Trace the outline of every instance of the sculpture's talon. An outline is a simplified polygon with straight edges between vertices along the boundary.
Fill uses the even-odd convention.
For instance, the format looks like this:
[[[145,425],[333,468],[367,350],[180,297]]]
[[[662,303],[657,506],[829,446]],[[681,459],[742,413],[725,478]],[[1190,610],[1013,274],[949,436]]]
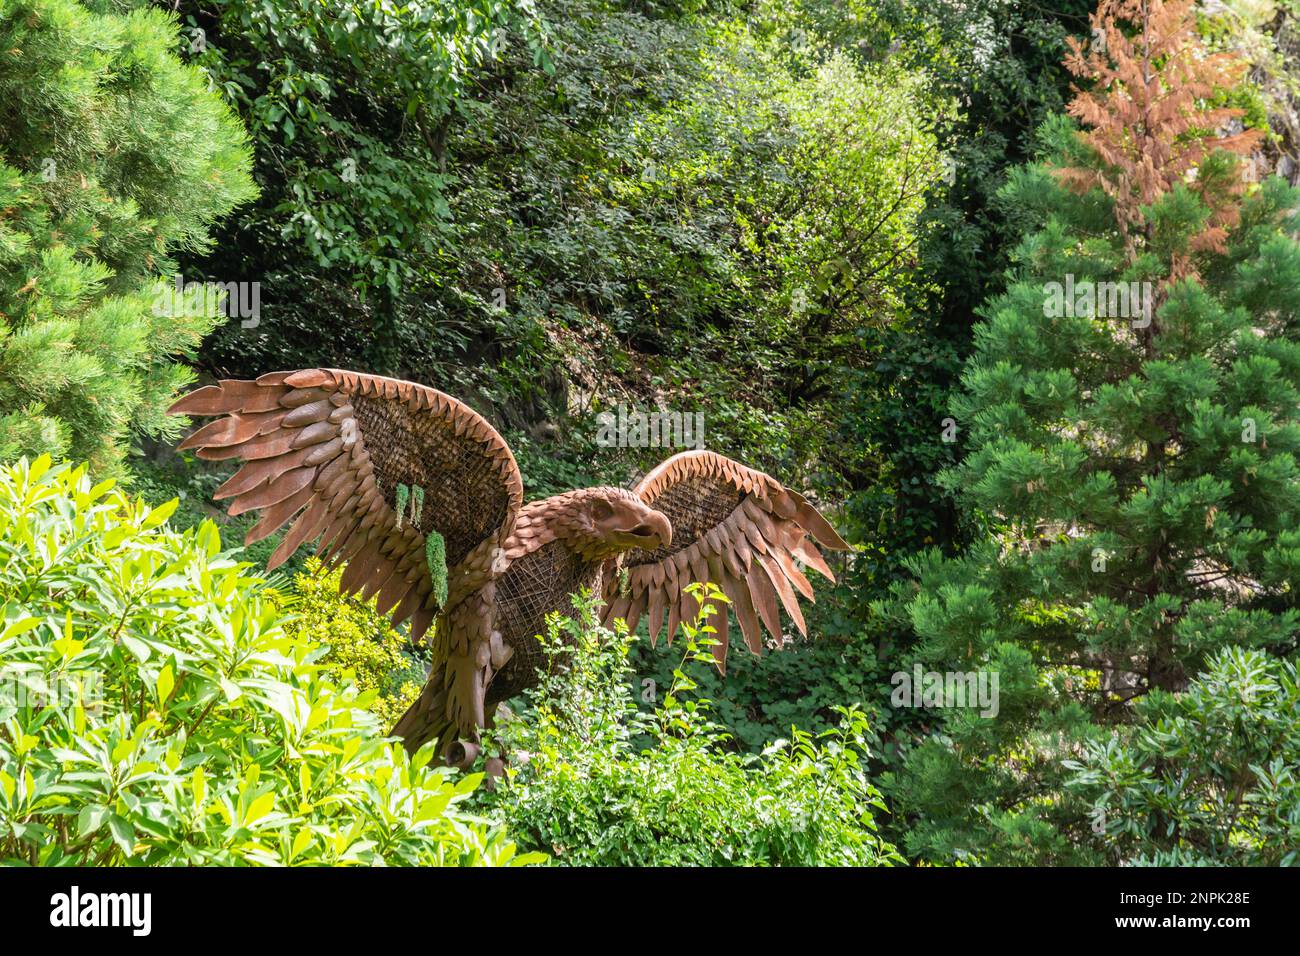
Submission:
[[[454,740],[447,747],[446,760],[448,765],[461,770],[467,769],[479,755],[481,748],[478,743],[466,740]]]

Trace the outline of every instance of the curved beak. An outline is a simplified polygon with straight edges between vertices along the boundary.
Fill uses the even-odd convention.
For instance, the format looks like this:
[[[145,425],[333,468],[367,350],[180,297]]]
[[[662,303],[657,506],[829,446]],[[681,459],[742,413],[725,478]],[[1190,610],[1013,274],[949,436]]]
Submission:
[[[670,547],[672,540],[672,528],[667,516],[657,511],[651,511],[644,521],[628,532],[632,536],[643,539],[648,539],[647,543],[637,545],[647,550]]]

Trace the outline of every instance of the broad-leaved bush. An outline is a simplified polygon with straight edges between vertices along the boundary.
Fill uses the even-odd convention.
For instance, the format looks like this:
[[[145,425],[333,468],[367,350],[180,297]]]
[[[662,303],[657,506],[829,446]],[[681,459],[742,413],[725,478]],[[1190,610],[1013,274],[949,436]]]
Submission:
[[[650,711],[640,711],[636,700],[655,691],[638,680],[627,663],[631,640],[620,620],[613,631],[598,625],[592,601],[575,596],[573,617],[553,616],[543,640],[549,667],[519,713],[501,721],[497,741],[508,760],[507,779],[482,798],[524,846],[549,853],[557,863],[576,865],[886,865],[900,861],[893,847],[876,835],[875,813],[886,809],[878,792],[865,776],[865,718],[858,708],[842,708],[840,726],[817,737],[795,730],[789,740],[776,741],[760,754],[741,754],[728,747],[728,735],[710,717],[710,702],[695,695],[697,685],[688,671],[713,662],[714,629],[707,619],[726,600],[716,588],[692,586],[704,604],[696,621],[683,624],[684,653],[672,685]]]
[[[166,525],[176,501],[153,508],[128,498],[108,480],[95,485],[82,467],[56,466],[45,456],[0,470],[0,862],[19,865],[492,864],[527,862],[499,830],[468,815],[464,802],[480,781],[434,765],[431,747],[410,758],[368,709],[374,694],[333,679],[320,662],[324,647],[290,634],[274,591],[225,551],[211,521],[181,533]]]

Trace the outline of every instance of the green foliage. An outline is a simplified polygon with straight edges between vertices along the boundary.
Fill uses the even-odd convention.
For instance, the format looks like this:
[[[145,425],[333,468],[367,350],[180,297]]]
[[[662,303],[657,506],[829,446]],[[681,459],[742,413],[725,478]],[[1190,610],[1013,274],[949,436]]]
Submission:
[[[929,546],[955,551],[979,532],[978,523],[956,506],[951,494],[934,478],[957,461],[967,436],[964,422],[947,427],[963,361],[970,354],[973,312],[981,301],[1004,288],[1009,253],[1018,239],[1015,209],[996,198],[1010,170],[1031,157],[1035,131],[1050,114],[1063,109],[1071,78],[1062,66],[1066,37],[1085,28],[1090,1],[1051,4],[1015,3],[945,5],[871,4],[878,27],[899,58],[922,65],[940,93],[960,101],[961,111],[938,128],[939,144],[950,166],[950,179],[932,188],[920,231],[916,286],[908,297],[907,318],[893,326],[860,328],[856,338],[866,360],[844,390],[838,440],[861,453],[844,461],[845,475],[853,490],[846,503],[846,518],[866,547],[850,571],[849,584],[863,603],[881,596],[892,582],[905,575],[904,561]],[[829,37],[843,33],[845,24],[819,16]],[[910,643],[911,633],[889,634],[889,640]]]
[[[421,521],[424,501],[424,491],[421,486],[417,485],[412,488],[412,503],[411,520],[413,524],[417,524]]]
[[[897,714],[888,708],[888,670],[871,635],[846,615],[843,607],[832,604],[835,594],[819,595],[817,604],[808,608],[809,639],[804,639],[795,631],[778,650],[769,639],[760,657],[739,646],[729,655],[725,674],[708,667],[693,675],[701,694],[710,700],[711,715],[728,731],[731,747],[757,753],[794,726],[816,733],[836,727],[840,719],[836,708],[850,702],[862,707],[869,719],[873,760],[889,760],[895,745],[886,739]],[[653,680],[658,687],[671,685],[677,658],[661,644],[651,648],[648,639],[640,639],[631,648],[630,660],[640,680]]]
[[[1134,726],[1121,728],[1112,739],[1087,746],[1081,759],[1067,764],[1076,773],[1069,783],[1093,801],[1092,828],[1108,861],[1124,865],[1216,865],[1249,866],[1295,865],[1300,857],[1300,783],[1295,776],[1300,765],[1300,691],[1295,663],[1273,659],[1259,650],[1226,647],[1209,661],[1207,670],[1181,694],[1153,693],[1136,704]]]
[[[294,244],[278,250],[266,234],[284,226],[290,208],[270,199],[281,164],[261,172],[268,200],[227,251],[201,262],[208,272],[264,274],[266,320],[255,330],[232,324],[208,342],[204,361],[223,372],[345,364],[427,381],[494,414],[520,455],[531,492],[569,486],[569,474],[605,479],[651,463],[643,450],[603,450],[596,462],[588,453],[596,415],[622,400],[709,409],[710,444],[724,450],[763,449],[765,465],[791,475],[817,457],[839,359],[852,364],[858,353],[847,333],[856,324],[894,319],[927,186],[941,175],[932,132],[952,106],[927,94],[920,73],[818,47],[791,61],[783,52],[783,37],[757,34],[725,8],[707,16],[593,0],[549,0],[543,4],[554,72],[535,69],[533,47],[511,41],[475,74],[481,83],[439,121],[437,162],[422,155],[415,174],[442,176],[447,212],[417,216],[429,248],[407,241],[400,248],[418,279],[362,302],[340,286],[336,266],[308,266]],[[366,62],[334,62],[337,75],[350,76],[359,101],[384,100]],[[331,186],[331,203],[364,216],[364,182]],[[209,56],[223,56],[245,41],[209,29]],[[345,153],[312,160],[307,168],[333,182]],[[405,126],[389,149],[423,150],[421,138]],[[356,105],[339,93],[339,109]]]
[[[0,469],[0,670],[6,695],[0,702],[0,862],[41,865],[434,864],[527,862],[501,834],[465,814],[464,802],[479,781],[430,766],[430,749],[409,758],[398,743],[385,739],[367,707],[372,696],[331,678],[320,662],[323,649],[286,634],[282,612],[257,578],[223,552],[213,523],[179,534],[165,525],[176,501],[152,509],[112,488],[111,480],[93,486],[84,468],[52,467],[45,457]]]
[[[123,484],[132,494],[152,503],[161,503],[177,497],[179,504],[168,523],[179,530],[194,528],[206,521],[216,522],[225,540],[239,542],[260,517],[255,511],[230,518],[213,499],[214,492],[234,471],[230,466],[217,470],[188,452],[177,453],[164,446],[153,456],[131,456],[129,473],[123,476]],[[242,558],[263,569],[283,535],[283,529],[274,535],[238,549]],[[297,552],[270,577],[278,585],[287,582],[289,576],[302,570],[309,552],[304,548]]]
[[[914,70],[928,85],[919,101],[958,102],[958,110],[936,111],[934,135],[951,173],[928,183],[925,209],[915,224],[907,278],[890,277],[893,321],[879,321],[879,309],[860,315],[847,331],[853,354],[827,371],[833,397],[816,419],[789,405],[790,391],[767,376],[753,377],[761,393],[775,387],[787,407],[754,427],[726,429],[740,458],[771,467],[784,480],[804,476],[822,500],[843,501],[832,520],[856,544],[851,560],[835,567],[841,582],[831,594],[820,592],[809,623],[816,640],[788,642],[784,650],[755,659],[734,654],[725,676],[701,676],[719,718],[745,749],[756,750],[791,723],[811,729],[829,725],[834,704],[861,700],[871,715],[876,767],[892,767],[912,734],[928,729],[924,714],[887,707],[889,673],[901,667],[916,639],[908,620],[875,615],[868,606],[907,573],[905,560],[930,546],[954,552],[980,532],[980,516],[959,510],[951,492],[934,478],[957,461],[966,438],[965,423],[947,432],[962,362],[971,349],[972,308],[987,295],[1003,288],[1009,253],[1019,235],[1016,210],[996,198],[1009,170],[1030,155],[1035,127],[1064,104],[1070,78],[1061,65],[1068,31],[1084,29],[1091,3],[961,5],[801,0],[759,5],[755,30],[804,51],[827,50],[870,65],[887,60],[892,70]],[[731,371],[695,363],[693,374],[718,386],[707,407],[727,409],[733,395],[744,394],[754,410],[768,400],[731,379]],[[634,649],[639,671],[660,676],[667,666],[647,646]],[[822,354],[822,337],[813,330],[806,351]],[[887,820],[890,836],[902,842],[901,819]],[[862,283],[855,269],[848,281]]]
[[[1251,127],[1270,129],[1270,142],[1265,145],[1265,154],[1273,163],[1275,172],[1289,179],[1293,185],[1300,181],[1300,57],[1300,4],[1293,0],[1226,0],[1210,8],[1202,8],[1200,29],[1214,47],[1241,55],[1252,64],[1251,83],[1232,93],[1233,105],[1246,109],[1245,123]]]
[[[447,265],[452,177],[447,170],[446,138],[463,99],[489,62],[518,45],[530,69],[549,66],[542,33],[530,0],[438,0],[415,3],[321,3],[316,0],[221,0],[213,5],[182,1],[177,7],[186,24],[190,61],[202,67],[242,116],[256,142],[256,174],[263,200],[245,216],[220,254],[202,261],[211,274],[262,276],[268,301],[264,322],[253,331],[231,323],[208,348],[223,361],[281,368],[339,363],[318,360],[331,347],[372,371],[390,371],[402,360],[401,326],[412,316],[425,317],[418,294],[438,288]],[[321,339],[319,317],[344,310],[353,326]]]
[[[0,460],[44,452],[90,459],[101,469],[117,463],[129,434],[174,435],[181,423],[165,418],[165,407],[194,375],[174,358],[192,355],[217,320],[218,296],[195,293],[175,307],[159,308],[163,290],[155,278],[170,271],[172,254],[208,249],[212,223],[254,194],[244,133],[228,108],[206,88],[200,73],[174,56],[175,18],[154,8],[103,11],[71,0],[5,0],[0,5],[0,408]]]
[[[937,862],[966,857],[989,863],[1085,863],[1105,860],[1089,829],[1088,804],[1069,788],[1064,759],[1107,738],[1107,727],[1126,722],[1134,699],[1157,690],[1180,692],[1216,651],[1231,645],[1293,655],[1300,622],[1296,593],[1300,375],[1300,250],[1293,238],[1300,195],[1275,178],[1252,189],[1222,251],[1192,245],[1211,212],[1200,196],[1179,183],[1143,211],[1143,229],[1126,247],[1106,196],[1067,190],[1045,165],[1012,174],[1001,198],[1020,215],[1024,232],[1008,287],[986,303],[953,415],[965,427],[971,454],[940,480],[974,514],[993,525],[995,533],[957,560],[930,553],[909,562],[917,580],[896,587],[897,605],[878,608],[918,635],[915,658],[931,667],[1000,671],[1002,711],[991,721],[945,711],[938,731],[916,747],[889,789],[894,804],[915,817],[908,850]],[[1149,283],[1150,323],[1137,304],[1127,315],[1055,308],[1049,286],[1072,282]],[[1079,150],[1072,123],[1047,124],[1043,138],[1052,168],[1093,161]],[[1235,158],[1219,152],[1200,163],[1198,182],[1223,183],[1236,175]]]
[[[726,600],[715,587],[693,587],[704,605],[697,620],[683,625],[684,657],[662,702],[648,716],[637,712],[627,660],[630,638],[620,623],[615,633],[598,626],[592,601],[576,597],[574,618],[551,617],[545,639],[549,666],[538,688],[530,693],[528,710],[507,720],[496,739],[517,761],[506,781],[484,797],[487,807],[504,818],[523,844],[553,853],[556,862],[577,865],[885,865],[898,861],[895,851],[877,835],[874,813],[885,805],[864,774],[866,719],[857,708],[841,709],[838,727],[816,736],[798,730],[756,755],[738,755],[727,749],[725,732],[710,719],[710,701],[696,696],[697,686],[687,670],[713,664],[710,615]]]
[[[283,604],[293,614],[284,625],[285,633],[297,643],[328,648],[318,662],[338,683],[352,683],[372,701],[366,707],[377,717],[380,729],[391,728],[419,694],[426,666],[410,652],[405,637],[393,626],[389,617],[377,612],[375,598],[365,601],[354,595],[343,595],[338,591],[343,568],[326,573],[319,558],[308,558],[303,571],[294,576],[291,588],[284,593]]]

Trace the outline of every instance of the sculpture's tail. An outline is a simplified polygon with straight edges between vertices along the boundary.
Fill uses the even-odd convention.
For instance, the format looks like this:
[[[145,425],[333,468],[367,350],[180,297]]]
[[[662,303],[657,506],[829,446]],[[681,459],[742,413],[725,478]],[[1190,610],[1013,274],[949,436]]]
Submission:
[[[408,752],[413,753],[430,740],[449,765],[462,768],[469,766],[478,755],[479,746],[476,742],[454,739],[453,721],[448,715],[448,693],[442,667],[435,666],[419,697],[413,702],[391,731],[392,735],[401,737]]]

